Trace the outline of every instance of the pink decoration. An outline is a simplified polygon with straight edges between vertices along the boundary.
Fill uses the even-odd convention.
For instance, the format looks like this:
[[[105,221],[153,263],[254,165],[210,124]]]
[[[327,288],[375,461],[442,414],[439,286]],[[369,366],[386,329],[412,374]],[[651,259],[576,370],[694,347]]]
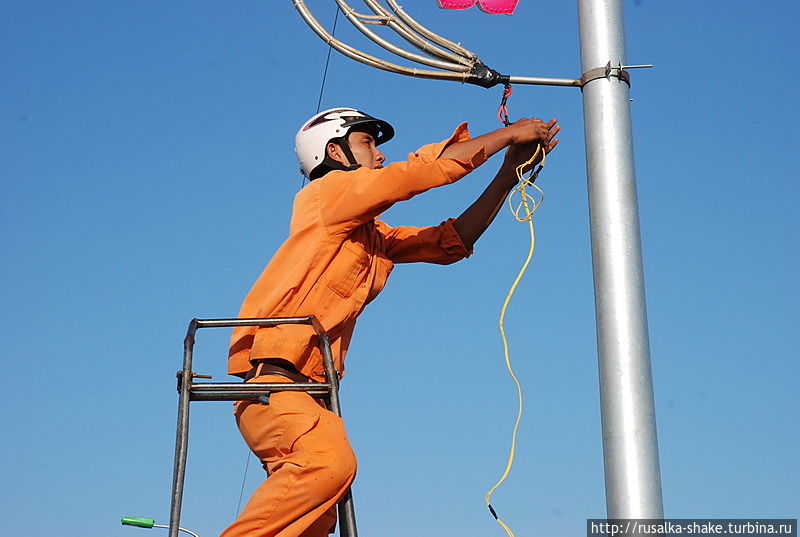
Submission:
[[[474,6],[477,3],[482,11],[491,14],[503,14],[512,15],[519,0],[438,0],[439,7],[445,9],[467,9]]]

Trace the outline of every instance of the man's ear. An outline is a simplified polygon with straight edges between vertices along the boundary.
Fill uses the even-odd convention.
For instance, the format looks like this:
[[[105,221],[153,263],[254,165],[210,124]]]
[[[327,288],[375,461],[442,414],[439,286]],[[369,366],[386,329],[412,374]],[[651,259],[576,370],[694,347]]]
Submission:
[[[349,165],[346,157],[340,146],[336,143],[332,142],[328,142],[326,149],[327,156],[332,159],[346,166]]]

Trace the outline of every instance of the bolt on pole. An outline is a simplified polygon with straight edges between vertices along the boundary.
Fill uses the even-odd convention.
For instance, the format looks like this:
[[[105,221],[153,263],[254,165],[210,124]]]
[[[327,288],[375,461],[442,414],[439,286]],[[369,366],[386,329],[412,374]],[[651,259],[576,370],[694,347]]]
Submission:
[[[583,88],[585,135],[597,332],[606,498],[608,518],[663,518],[663,511],[645,297],[637,196],[632,144],[629,87],[619,76],[608,76],[589,81]],[[608,65],[617,66],[626,64],[622,0],[578,0],[582,72]]]

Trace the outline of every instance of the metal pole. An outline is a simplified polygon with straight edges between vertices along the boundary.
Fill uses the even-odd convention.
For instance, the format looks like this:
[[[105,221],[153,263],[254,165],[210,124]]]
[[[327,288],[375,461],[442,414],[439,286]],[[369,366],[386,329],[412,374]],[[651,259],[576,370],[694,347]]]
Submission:
[[[320,346],[323,357],[324,365],[328,382],[331,386],[330,393],[330,397],[331,409],[337,416],[342,417],[339,396],[338,392],[339,388],[339,375],[335,368],[333,358],[329,337],[317,319],[313,318],[312,323],[320,338]],[[348,490],[338,503],[338,510],[340,533],[340,537],[358,537],[354,506],[352,494],[352,490]]]
[[[178,537],[186,468],[188,449],[189,414],[190,398],[190,386],[192,382],[192,356],[195,339],[195,334],[198,327],[198,319],[192,319],[184,343],[184,355],[183,368],[180,379],[180,388],[176,434],[176,444],[171,503],[169,537]]]
[[[589,81],[583,88],[584,117],[596,314],[607,509],[608,518],[663,518],[663,513],[642,262],[636,184],[633,157],[628,85],[616,75]],[[583,73],[599,67],[626,65],[622,0],[578,0],[582,67]]]

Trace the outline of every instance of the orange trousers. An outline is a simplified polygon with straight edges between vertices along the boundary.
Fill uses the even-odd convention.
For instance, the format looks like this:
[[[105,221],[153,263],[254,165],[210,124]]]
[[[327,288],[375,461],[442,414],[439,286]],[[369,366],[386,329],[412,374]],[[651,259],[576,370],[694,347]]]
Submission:
[[[268,475],[267,479],[258,487],[237,519],[219,537],[325,537],[334,530],[336,519],[336,503],[348,490],[356,474],[356,459],[346,436],[342,420],[305,392],[287,392],[271,393],[269,404],[246,400],[236,404],[235,413],[238,426],[245,441],[260,460]],[[254,378],[248,382],[287,382],[286,378],[278,376],[262,376]]]

